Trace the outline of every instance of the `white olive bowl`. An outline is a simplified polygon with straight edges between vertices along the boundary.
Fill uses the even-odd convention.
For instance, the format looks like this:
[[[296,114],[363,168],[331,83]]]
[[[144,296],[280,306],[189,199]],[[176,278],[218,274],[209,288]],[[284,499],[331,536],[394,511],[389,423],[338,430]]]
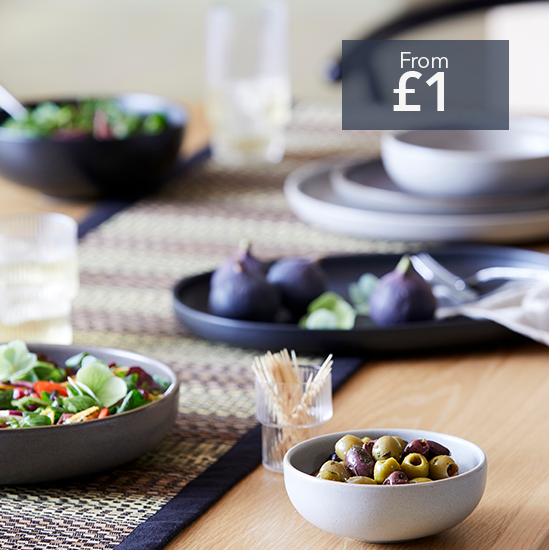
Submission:
[[[454,436],[421,430],[393,429],[365,429],[319,436],[301,443],[289,450],[284,459],[284,480],[287,493],[296,510],[308,521],[322,530],[361,541],[383,543],[403,541],[429,536],[453,527],[470,515],[481,500],[486,485],[487,461],[484,451],[475,444]],[[459,466],[459,474],[450,478],[426,483],[399,485],[363,485],[324,480],[311,475],[332,455],[336,441],[348,433],[361,437],[368,436],[374,440],[384,435],[397,436],[407,441],[415,439],[426,439],[438,442],[449,449],[452,457]]]
[[[509,130],[416,130],[393,134],[383,134],[381,146],[381,155],[384,167],[391,180],[404,190],[411,193],[438,196],[466,196],[532,192],[549,187],[549,121],[532,117],[510,119]]]

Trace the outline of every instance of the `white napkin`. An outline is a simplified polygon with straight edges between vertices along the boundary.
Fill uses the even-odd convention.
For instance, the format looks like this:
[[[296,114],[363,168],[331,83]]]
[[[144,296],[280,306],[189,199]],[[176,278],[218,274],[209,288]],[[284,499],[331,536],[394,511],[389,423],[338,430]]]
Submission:
[[[508,328],[513,331],[527,336],[532,339],[549,345],[549,282],[529,281],[515,281],[505,284],[496,291],[474,302],[447,307],[438,308],[436,314],[438,319],[461,315],[476,319],[489,319]]]

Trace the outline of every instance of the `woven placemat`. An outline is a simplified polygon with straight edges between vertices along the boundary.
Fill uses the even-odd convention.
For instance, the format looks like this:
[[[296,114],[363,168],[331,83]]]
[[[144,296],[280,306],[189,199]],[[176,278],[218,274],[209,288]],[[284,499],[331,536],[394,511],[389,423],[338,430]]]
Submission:
[[[181,278],[214,268],[233,252],[241,238],[251,239],[258,254],[267,258],[311,253],[402,252],[404,244],[371,241],[332,234],[299,222],[288,208],[281,189],[286,175],[309,160],[356,149],[369,156],[378,154],[379,139],[375,132],[342,132],[338,104],[297,103],[292,124],[288,132],[288,153],[282,164],[228,169],[206,161],[169,183],[161,193],[128,206],[82,237],[79,250],[81,290],[73,308],[74,343],[129,349],[164,361],[178,373],[181,381],[180,412],[172,431],[155,449],[129,464],[102,474],[60,482],[29,486],[1,487],[0,547],[12,550],[114,549],[161,548],[175,533],[215,501],[224,489],[207,490],[226,460],[230,461],[238,445],[253,445],[256,458],[234,477],[233,483],[255,466],[259,452],[255,435],[253,376],[250,366],[254,356],[266,350],[241,349],[198,339],[177,321],[172,310],[172,287]],[[360,362],[345,365],[347,377]],[[110,204],[106,218],[119,208]],[[182,510],[189,512],[185,521],[181,521]]]

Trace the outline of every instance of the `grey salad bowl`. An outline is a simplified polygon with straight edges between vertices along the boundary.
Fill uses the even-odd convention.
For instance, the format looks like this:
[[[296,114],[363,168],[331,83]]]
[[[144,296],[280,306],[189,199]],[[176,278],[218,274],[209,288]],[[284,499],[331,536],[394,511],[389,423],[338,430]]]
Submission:
[[[67,425],[20,428],[0,430],[0,484],[24,484],[49,481],[95,473],[121,465],[152,449],[168,432],[175,420],[178,408],[179,382],[174,372],[167,366],[159,361],[136,353],[114,349],[75,345],[63,345],[29,344],[29,351],[46,355],[60,365],[68,358],[83,351],[87,352],[108,363],[115,362],[122,366],[141,366],[149,375],[159,375],[170,383],[164,397],[140,408],[102,419]]]
[[[298,444],[287,452],[284,459],[284,481],[289,498],[296,509],[306,520],[319,528],[334,534],[368,542],[386,543],[415,539],[435,534],[455,526],[471,514],[481,500],[486,484],[487,464],[486,455],[480,447],[468,441],[454,436],[421,430],[391,429],[368,429],[323,435]],[[358,485],[320,479],[311,475],[332,455],[336,441],[348,433],[361,437],[379,438],[383,435],[397,436],[407,441],[415,439],[426,439],[438,442],[449,449],[452,457],[459,466],[459,474],[453,477],[427,483],[399,485]]]

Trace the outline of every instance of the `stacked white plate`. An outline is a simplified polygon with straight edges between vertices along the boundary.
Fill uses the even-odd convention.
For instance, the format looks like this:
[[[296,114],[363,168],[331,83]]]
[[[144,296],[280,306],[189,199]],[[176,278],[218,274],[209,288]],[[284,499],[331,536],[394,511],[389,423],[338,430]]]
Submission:
[[[518,190],[511,193],[472,194],[460,196],[431,195],[414,193],[396,185],[388,176],[381,160],[352,159],[343,161],[339,158],[316,161],[300,168],[288,176],[285,185],[285,194],[292,210],[301,220],[327,230],[354,236],[384,240],[417,241],[517,243],[541,239],[549,236],[549,174],[546,183],[536,189]]]

